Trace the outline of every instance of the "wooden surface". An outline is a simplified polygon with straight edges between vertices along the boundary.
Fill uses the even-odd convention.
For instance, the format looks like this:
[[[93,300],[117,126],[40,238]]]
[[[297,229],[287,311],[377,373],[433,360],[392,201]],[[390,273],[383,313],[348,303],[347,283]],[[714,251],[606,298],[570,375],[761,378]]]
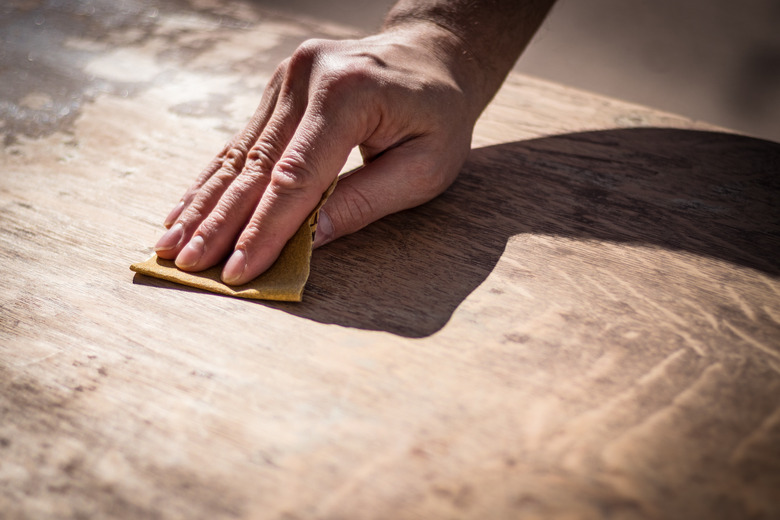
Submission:
[[[302,304],[271,304],[230,299],[131,274],[127,265],[148,256],[165,215],[197,172],[251,113],[273,66],[307,36],[344,37],[348,30],[269,15],[250,2],[12,2],[2,7],[0,205],[0,518],[529,519],[780,518],[780,185],[780,145],[718,131],[698,123],[521,76],[512,76],[477,126],[472,156],[454,187],[424,207],[393,216],[315,252],[310,281]]]

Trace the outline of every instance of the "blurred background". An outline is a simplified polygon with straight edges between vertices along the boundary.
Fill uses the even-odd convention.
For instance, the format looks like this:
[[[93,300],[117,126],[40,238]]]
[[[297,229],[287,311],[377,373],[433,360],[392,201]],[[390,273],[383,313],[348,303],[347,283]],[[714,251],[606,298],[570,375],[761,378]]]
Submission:
[[[751,135],[780,142],[780,0],[560,0],[515,67],[519,72],[578,88],[668,111]],[[239,2],[212,0],[0,0],[0,130],[5,129],[5,143],[12,142],[14,131],[33,136],[76,119],[80,104],[103,92],[132,92],[132,83],[149,79],[119,60],[115,65],[125,71],[110,84],[82,69],[93,49],[79,49],[65,43],[85,30],[140,41],[152,25],[156,11],[177,12],[200,9],[228,13],[253,5],[285,15],[311,20],[313,28],[322,23],[350,28],[347,33],[369,34],[377,29],[394,0],[246,0]],[[33,100],[28,93],[43,90],[46,96]],[[283,56],[268,56],[269,60],[280,61]]]
[[[780,0],[559,0],[549,17],[515,67],[517,71],[606,95],[676,113],[759,137],[780,141]],[[283,13],[311,16],[319,20],[357,27],[360,31],[371,32],[377,28],[394,0],[254,0],[259,4]]]

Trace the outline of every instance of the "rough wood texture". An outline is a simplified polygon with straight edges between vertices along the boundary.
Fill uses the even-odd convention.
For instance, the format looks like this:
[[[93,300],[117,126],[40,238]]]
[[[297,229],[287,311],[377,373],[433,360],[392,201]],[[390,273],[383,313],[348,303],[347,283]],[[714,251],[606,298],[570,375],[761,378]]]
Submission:
[[[12,2],[3,7],[2,153],[0,160],[0,508],[2,518],[388,518],[768,519],[780,516],[780,215],[778,211],[780,145],[722,132],[675,117],[520,76],[512,76],[476,129],[474,153],[454,187],[432,203],[390,218],[315,252],[309,286],[303,304],[272,304],[235,300],[133,275],[126,266],[149,253],[165,214],[200,168],[250,113],[274,64],[307,35],[344,37],[345,30],[267,15],[252,4],[197,2]]]

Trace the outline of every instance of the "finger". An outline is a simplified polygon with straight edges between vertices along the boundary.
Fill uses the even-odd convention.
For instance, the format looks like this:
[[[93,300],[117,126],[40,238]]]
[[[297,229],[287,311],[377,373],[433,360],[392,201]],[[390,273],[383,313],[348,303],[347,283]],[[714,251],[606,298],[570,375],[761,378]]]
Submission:
[[[269,183],[250,221],[239,237],[234,252],[223,270],[222,278],[225,283],[236,285],[246,283],[260,274],[273,264],[284,246],[319,202],[323,193],[344,165],[351,150],[359,140],[357,136],[364,132],[354,121],[359,118],[338,117],[336,113],[356,115],[354,111],[329,109],[313,102],[308,109],[284,153],[273,169]]]
[[[286,62],[280,65],[265,90],[261,102],[246,127],[231,140],[222,151],[198,177],[166,219],[167,232],[160,238],[155,246],[155,250],[160,257],[173,260],[188,242],[198,225],[213,209],[226,189],[243,168],[248,151],[256,141],[272,115],[278,99],[286,68]]]
[[[218,171],[224,161],[228,151],[233,145],[235,137],[223,147],[220,152],[201,173],[197,178],[195,182],[182,197],[177,205],[173,208],[164,221],[164,226],[169,229],[178,218],[184,209],[192,200],[195,194],[198,190],[212,175]]]
[[[184,210],[194,199],[200,189],[223,165],[231,156],[231,151],[240,147],[243,142],[253,142],[265,124],[264,116],[272,112],[278,96],[278,90],[277,81],[272,79],[264,93],[261,102],[250,120],[243,130],[233,136],[224,146],[220,152],[198,176],[195,181],[188,189],[177,204],[165,219],[164,226],[169,229]]]
[[[192,193],[190,201],[185,204],[175,222],[160,239],[155,246],[156,253],[163,258],[174,259],[190,239],[193,233],[199,224],[211,211],[216,205],[220,197],[240,171],[246,153],[241,144],[236,144],[229,152],[227,157],[216,172],[209,177],[205,183]]]
[[[360,170],[340,181],[333,193],[320,211],[313,247],[319,247],[337,238],[357,231],[369,224],[387,215],[425,203],[440,194],[452,183],[466,158],[469,149],[468,140],[446,146],[432,142],[433,138],[425,136],[408,141],[386,152]]]
[[[232,181],[208,215],[199,225],[192,238],[176,257],[176,265],[183,270],[198,271],[213,266],[225,257],[233,247],[235,239],[250,220],[270,182],[273,169],[293,136],[305,110],[305,98],[300,90],[307,86],[302,81],[292,90],[284,90],[277,103],[274,113],[257,141],[248,153],[246,162],[242,170]]]

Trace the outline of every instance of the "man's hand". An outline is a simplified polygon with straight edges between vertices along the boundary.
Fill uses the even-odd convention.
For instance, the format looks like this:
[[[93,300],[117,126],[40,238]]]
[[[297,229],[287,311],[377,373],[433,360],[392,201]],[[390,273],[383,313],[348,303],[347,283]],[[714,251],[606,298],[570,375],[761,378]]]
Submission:
[[[454,180],[468,153],[474,123],[497,87],[453,29],[403,12],[397,23],[390,23],[384,32],[364,39],[345,41],[309,40],[277,68],[251,121],[209,165],[166,219],[168,230],[154,247],[161,258],[174,259],[179,268],[189,271],[205,270],[230,255],[222,274],[223,282],[233,285],[245,284],[271,266],[283,247],[320,200],[322,194],[340,172],[352,148],[359,145],[365,166],[341,181],[321,212],[315,247],[354,231],[384,216],[426,202],[443,191]]]

